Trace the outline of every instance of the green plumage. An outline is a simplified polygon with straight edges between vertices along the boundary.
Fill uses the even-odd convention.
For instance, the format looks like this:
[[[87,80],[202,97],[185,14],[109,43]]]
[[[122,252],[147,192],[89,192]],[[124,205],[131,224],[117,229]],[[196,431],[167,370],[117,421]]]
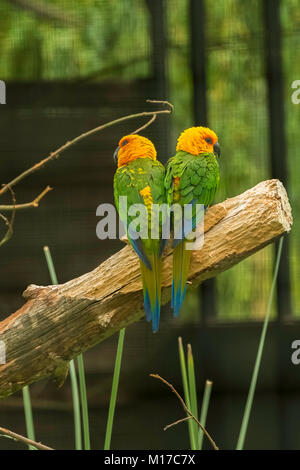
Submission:
[[[216,158],[213,153],[204,153],[196,156],[180,151],[179,150],[174,157],[170,158],[167,164],[167,169],[165,181],[166,194],[168,204],[170,205],[176,202],[183,206],[190,203],[194,200],[199,204],[209,205],[213,201],[218,186],[219,178],[219,166]],[[174,178],[180,177],[178,186],[174,188]]]
[[[203,153],[196,156],[182,151],[178,151],[175,156],[168,160],[165,185],[167,201],[169,206],[176,203],[183,207],[186,205],[191,205],[193,210],[192,228],[195,229],[195,204],[202,204],[206,207],[211,204],[215,196],[219,181],[219,166],[216,157],[213,153]],[[173,245],[174,249],[173,256],[173,267],[172,306],[174,310],[174,315],[177,316],[181,307],[185,294],[189,268],[191,251],[185,249],[185,238],[186,234],[183,229],[178,240],[174,240]],[[176,214],[173,218],[173,229],[177,226]]]
[[[133,248],[140,258],[141,273],[143,282],[144,302],[147,320],[150,321],[152,317],[153,331],[157,331],[159,325],[161,290],[161,256],[164,246],[164,242],[160,239],[162,218],[158,219],[157,231],[160,238],[155,239],[151,238],[151,224],[155,222],[152,219],[151,205],[154,204],[160,205],[165,202],[165,193],[164,184],[165,170],[163,165],[159,162],[150,158],[139,158],[121,167],[116,171],[114,179],[114,190],[115,202],[121,219],[126,226],[128,238]],[[119,196],[127,196],[127,209],[134,204],[142,204],[147,208],[148,222],[148,237],[142,237],[134,240],[129,227],[136,217],[136,215],[122,214],[119,205]]]

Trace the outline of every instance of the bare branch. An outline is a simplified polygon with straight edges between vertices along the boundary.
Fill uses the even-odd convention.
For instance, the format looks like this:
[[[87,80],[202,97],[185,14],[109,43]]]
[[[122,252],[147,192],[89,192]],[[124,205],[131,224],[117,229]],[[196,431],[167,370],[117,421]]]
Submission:
[[[72,140],[67,142],[55,151],[50,153],[50,155],[34,165],[8,183],[4,185],[0,191],[0,196],[2,195],[26,177],[42,168],[46,164],[54,159],[59,157],[62,153],[82,140],[96,133],[113,126],[122,122],[140,117],[157,115],[170,114],[172,110],[168,109],[163,110],[158,110],[146,112],[143,112],[125,116],[109,122],[99,126],[84,133],[78,136]],[[157,103],[161,103],[165,104],[167,102],[161,102],[157,101]]]
[[[35,447],[36,448],[40,450],[54,450],[54,449],[40,443],[27,438],[21,435],[2,427],[0,427],[0,434],[7,436],[13,439]]]
[[[148,103],[152,103],[166,105],[169,109],[171,114],[174,110],[174,105],[168,101],[164,100],[159,100],[147,99],[146,102]]]
[[[8,211],[26,209],[32,207],[38,207],[41,200],[47,193],[53,189],[49,186],[47,186],[32,202],[20,204],[12,205],[0,205],[0,210],[4,211]]]
[[[170,424],[165,426],[164,428],[164,432],[165,431],[171,427],[172,427],[183,422],[185,422],[190,419],[192,419],[192,416],[186,416],[186,417],[176,421]]]
[[[155,113],[148,122],[130,134],[134,135],[132,134],[137,134],[139,133],[146,128],[152,124],[155,120],[157,116]]]
[[[8,229],[6,233],[2,239],[0,241],[0,247],[10,239],[13,233],[13,225],[4,215],[0,213],[0,217],[5,223],[8,227]]]
[[[0,247],[10,239],[13,233],[13,225],[15,217],[15,209],[16,201],[14,192],[11,187],[9,189],[11,193],[13,202],[12,209],[13,213],[12,214],[10,222],[4,215],[0,213],[0,216],[5,222],[8,227],[8,229],[5,235],[0,242]]]
[[[219,450],[219,449],[214,441],[206,429],[199,421],[191,412],[188,408],[182,397],[174,387],[173,385],[159,375],[157,374],[148,374],[152,377],[160,380],[168,386],[177,397],[180,401],[182,405],[184,410],[188,416],[196,422],[208,439],[215,450]],[[178,423],[174,423],[172,424],[176,424]],[[170,424],[169,426],[166,427],[170,427]]]

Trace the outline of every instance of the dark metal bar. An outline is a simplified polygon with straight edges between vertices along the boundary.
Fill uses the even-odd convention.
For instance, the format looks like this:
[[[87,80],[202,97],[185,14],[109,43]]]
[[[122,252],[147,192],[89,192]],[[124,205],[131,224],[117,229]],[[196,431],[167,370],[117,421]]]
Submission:
[[[166,12],[166,4],[165,0],[146,0],[146,4],[150,15],[150,30],[152,46],[151,65],[152,63],[153,87],[151,99],[156,99],[167,100],[169,93],[167,69],[167,35]],[[160,161],[165,163],[170,156],[169,151],[169,140],[170,128],[169,119],[161,119],[156,127],[157,140],[156,144]]]
[[[268,92],[269,134],[269,141],[271,172],[272,177],[280,179],[286,186],[288,181],[287,160],[287,153],[285,129],[284,88],[282,61],[282,41],[280,17],[280,0],[264,0],[262,13],[263,17],[265,37],[265,49],[266,77]],[[286,353],[287,348],[282,339],[284,317],[292,314],[289,257],[289,241],[286,237],[283,246],[281,260],[278,274],[276,290],[277,298],[277,319],[276,338],[277,342],[276,346],[277,356],[277,390],[279,394],[278,412],[281,425],[279,429],[280,448],[287,448],[288,442],[287,443],[286,429],[287,423],[284,403],[285,375],[287,364],[290,360]],[[275,252],[278,248],[278,242],[275,245]]]
[[[193,113],[195,125],[208,125],[207,85],[206,72],[206,60],[205,37],[205,0],[190,0],[190,15],[191,37],[191,65],[193,85]],[[216,283],[215,279],[211,279],[204,282],[199,288],[199,292],[202,316],[203,319],[216,316],[217,312]]]
[[[265,50],[266,78],[268,90],[269,133],[271,173],[273,178],[278,178],[286,186],[288,181],[287,160],[287,154],[285,129],[284,87],[282,60],[282,50],[280,14],[280,0],[264,0],[262,12],[263,16],[265,35]],[[292,314],[290,277],[289,252],[289,240],[286,238],[283,248],[277,283],[277,308],[278,318]],[[276,243],[276,251],[278,247]]]
[[[205,4],[204,0],[190,0],[190,14],[191,36],[191,63],[193,86],[193,112],[195,125],[207,125],[208,119],[207,99],[206,94],[207,90],[206,69],[205,31]]]

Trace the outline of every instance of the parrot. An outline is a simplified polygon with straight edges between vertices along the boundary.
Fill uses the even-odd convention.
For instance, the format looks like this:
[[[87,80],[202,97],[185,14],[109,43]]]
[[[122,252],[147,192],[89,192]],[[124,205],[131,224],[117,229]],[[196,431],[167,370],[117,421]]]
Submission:
[[[164,181],[165,175],[165,167],[157,159],[157,154],[154,144],[147,138],[134,133],[122,137],[114,154],[114,158],[117,162],[118,167],[114,176],[114,194],[115,202],[120,218],[125,226],[129,242],[139,258],[143,288],[144,306],[147,321],[152,321],[152,329],[154,333],[158,331],[160,318],[162,253],[168,240],[161,237],[161,226],[163,218],[161,214],[154,220],[152,208],[155,203],[159,208],[162,204],[166,205]],[[120,205],[120,196],[127,196],[127,208],[135,204],[141,204],[145,207],[148,221],[147,233],[139,233],[132,228],[133,217],[129,215],[129,211],[122,211]],[[156,224],[157,237],[151,237],[151,224]]]
[[[177,140],[176,153],[173,157],[168,160],[166,169],[165,186],[167,203],[169,206],[178,203],[183,209],[185,205],[189,205],[191,210],[190,215],[186,216],[190,218],[190,226],[189,232],[195,229],[196,223],[196,217],[195,212],[196,204],[204,204],[204,210],[213,202],[220,178],[218,158],[220,157],[220,147],[217,136],[214,131],[206,127],[199,126],[189,128],[183,131]],[[191,256],[192,251],[186,249],[187,235],[181,219],[180,229],[178,231],[175,239],[175,235],[172,243],[173,253],[173,271],[171,305],[175,317],[177,317],[181,308],[185,296]],[[174,234],[177,223],[175,213],[173,213],[172,222]]]

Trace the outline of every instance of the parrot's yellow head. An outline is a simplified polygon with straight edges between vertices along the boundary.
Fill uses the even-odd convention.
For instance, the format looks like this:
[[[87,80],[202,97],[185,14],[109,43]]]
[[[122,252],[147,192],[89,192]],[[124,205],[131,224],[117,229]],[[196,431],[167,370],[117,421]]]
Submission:
[[[202,153],[213,153],[218,156],[220,155],[220,147],[218,142],[218,138],[214,131],[206,127],[192,127],[183,131],[179,137],[177,143],[176,151],[184,151],[196,156]]]
[[[156,160],[157,153],[155,148],[152,142],[148,138],[135,134],[122,137],[116,150],[114,156],[118,163],[118,167],[125,165],[139,158],[150,158]]]

